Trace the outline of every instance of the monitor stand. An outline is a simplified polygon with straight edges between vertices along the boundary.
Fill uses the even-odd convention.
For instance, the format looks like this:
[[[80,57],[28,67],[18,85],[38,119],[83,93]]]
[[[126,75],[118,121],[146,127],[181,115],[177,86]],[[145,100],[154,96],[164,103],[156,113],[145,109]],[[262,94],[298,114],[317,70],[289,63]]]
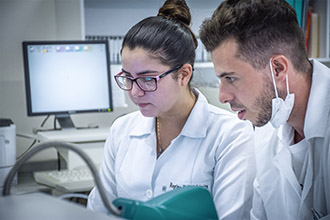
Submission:
[[[59,123],[59,124],[62,129],[75,129],[74,123],[73,122],[69,114],[65,114],[61,115],[55,115],[55,117]]]

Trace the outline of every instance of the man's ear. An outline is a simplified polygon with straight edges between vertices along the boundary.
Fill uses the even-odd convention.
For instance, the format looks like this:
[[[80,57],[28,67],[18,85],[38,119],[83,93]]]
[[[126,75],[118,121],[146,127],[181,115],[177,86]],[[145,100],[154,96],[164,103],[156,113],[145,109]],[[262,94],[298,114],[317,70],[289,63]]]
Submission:
[[[192,76],[193,69],[191,65],[192,64],[185,63],[187,64],[185,64],[179,69],[179,73],[178,78],[180,82],[180,85],[183,86],[187,85],[189,82]]]
[[[286,84],[285,86],[286,80],[286,75],[288,74],[289,66],[288,67],[289,63],[288,58],[283,55],[276,55],[271,58],[271,63],[273,70],[274,78],[277,86],[281,87],[286,88]]]

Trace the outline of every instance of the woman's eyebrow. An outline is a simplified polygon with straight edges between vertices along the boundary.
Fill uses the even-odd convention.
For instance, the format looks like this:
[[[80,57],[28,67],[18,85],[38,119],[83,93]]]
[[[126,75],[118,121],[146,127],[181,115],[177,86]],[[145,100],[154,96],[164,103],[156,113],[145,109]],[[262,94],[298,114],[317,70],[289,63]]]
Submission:
[[[138,75],[142,75],[152,73],[158,73],[158,71],[152,70],[144,70],[146,71],[142,71],[135,74]],[[129,74],[133,75],[131,73],[123,69],[122,68],[122,72]]]

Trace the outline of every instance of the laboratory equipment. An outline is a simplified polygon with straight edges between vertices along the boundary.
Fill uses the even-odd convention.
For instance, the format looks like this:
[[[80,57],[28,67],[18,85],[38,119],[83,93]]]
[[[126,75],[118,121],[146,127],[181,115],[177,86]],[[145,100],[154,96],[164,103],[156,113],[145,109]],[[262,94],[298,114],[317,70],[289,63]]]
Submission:
[[[12,168],[16,161],[16,127],[14,123],[9,119],[0,119],[0,186],[1,188],[4,184],[5,179],[11,168]],[[16,177],[13,179],[13,183],[17,183],[17,179]]]
[[[25,75],[25,80],[27,107],[28,116],[49,115],[54,115],[62,128],[75,128],[69,114],[93,112],[108,112],[113,110],[112,105],[111,83],[108,41],[26,41],[22,43],[23,47],[23,52]]]
[[[109,212],[114,215],[119,216],[120,210],[107,200],[107,196],[105,193],[105,189],[101,183],[100,178],[98,172],[90,158],[83,151],[79,149],[76,145],[64,142],[58,141],[49,141],[51,142],[46,142],[39,144],[32,148],[23,155],[14,165],[10,170],[5,180],[2,195],[7,197],[10,193],[11,182],[17,173],[19,168],[34,155],[39,152],[49,148],[54,148],[58,149],[65,148],[73,151],[79,155],[86,163],[86,164],[90,169],[93,175],[95,182],[95,184],[98,188],[101,193],[101,198],[105,206]]]
[[[218,217],[212,197],[208,190],[204,187],[186,186],[168,192],[145,202],[130,199],[118,198],[112,202],[121,210],[121,217],[128,219],[160,219],[164,220],[169,219],[192,220],[197,220],[201,219],[208,220],[216,220]]]
[[[49,141],[63,141],[78,144],[79,148],[88,154],[88,155],[96,165],[101,163],[102,161],[104,150],[104,143],[109,133],[109,127],[101,127],[99,128],[77,129],[51,130],[52,131],[41,131],[37,133],[36,138],[42,142]],[[66,163],[66,169],[75,169],[85,165],[81,159],[76,153],[65,148],[57,150]]]
[[[62,220],[117,220],[124,219],[119,217],[113,216],[109,216],[89,210],[79,204],[72,203],[43,193],[29,193],[27,194],[17,195],[13,195],[2,197],[0,195],[0,219],[5,220]]]
[[[23,164],[35,154],[42,150],[52,147],[59,148],[67,148],[75,152],[82,157],[90,169],[95,180],[95,184],[100,192],[101,198],[106,208],[111,214],[125,218],[132,219],[183,219],[181,220],[190,219],[205,219],[214,220],[218,218],[213,200],[209,192],[206,188],[193,186],[188,186],[173,190],[169,192],[165,193],[146,202],[121,198],[116,199],[113,203],[108,201],[104,188],[100,181],[100,178],[97,171],[89,157],[82,151],[74,145],[68,143],[56,141],[45,142],[36,146],[29,151],[19,160],[18,160],[10,171],[5,181],[3,192],[3,196],[8,196],[10,193],[10,183],[20,167]]]

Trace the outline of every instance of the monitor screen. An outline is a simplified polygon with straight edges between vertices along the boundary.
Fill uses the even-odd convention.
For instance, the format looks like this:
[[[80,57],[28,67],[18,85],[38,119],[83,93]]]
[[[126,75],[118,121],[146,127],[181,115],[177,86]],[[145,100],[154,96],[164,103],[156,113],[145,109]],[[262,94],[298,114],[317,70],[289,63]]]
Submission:
[[[23,42],[23,54],[25,73],[25,79],[28,116],[47,115],[55,115],[60,123],[61,127],[72,127],[73,124],[68,114],[94,112],[107,112],[112,111],[111,82],[110,77],[109,49],[107,41],[35,41],[33,42]]]

